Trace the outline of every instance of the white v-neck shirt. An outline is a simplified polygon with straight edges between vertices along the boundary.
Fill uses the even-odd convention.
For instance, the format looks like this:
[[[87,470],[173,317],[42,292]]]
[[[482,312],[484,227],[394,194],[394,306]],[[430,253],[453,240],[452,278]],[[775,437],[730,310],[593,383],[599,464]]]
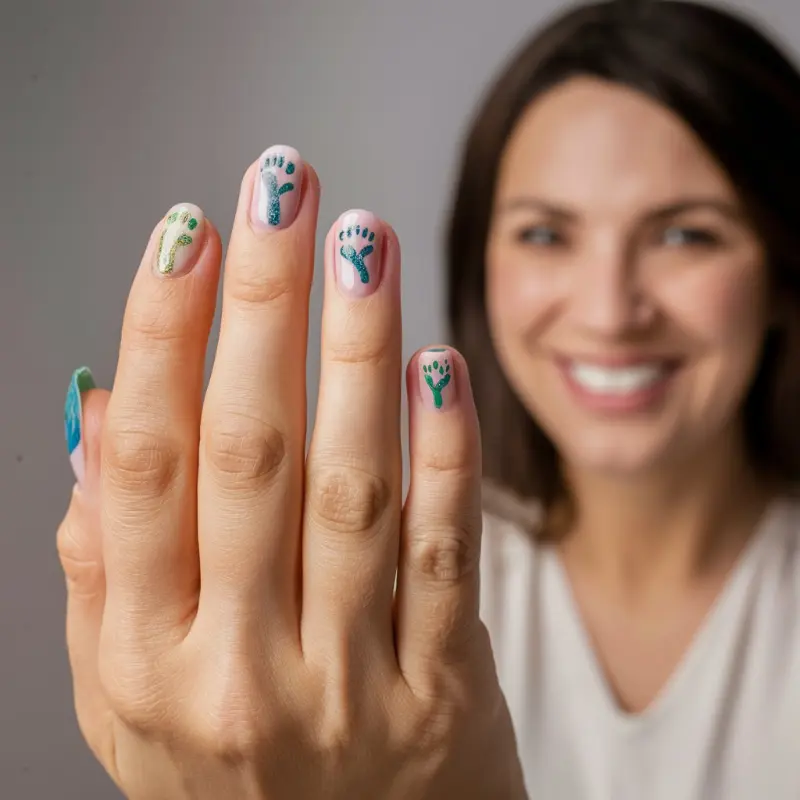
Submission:
[[[676,671],[653,703],[640,715],[626,714],[616,705],[582,622],[561,562],[551,547],[536,544],[516,524],[485,513],[481,571],[481,615],[490,633],[499,676],[511,712],[528,791],[533,800],[800,800],[800,502],[781,499],[770,507]]]

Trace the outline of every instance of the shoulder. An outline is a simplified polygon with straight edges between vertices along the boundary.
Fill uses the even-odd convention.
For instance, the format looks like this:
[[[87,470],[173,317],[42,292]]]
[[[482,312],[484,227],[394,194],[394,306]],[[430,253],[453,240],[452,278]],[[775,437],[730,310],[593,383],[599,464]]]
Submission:
[[[482,491],[483,521],[483,533],[481,547],[481,605],[484,619],[493,627],[493,620],[507,619],[509,604],[515,605],[534,591],[537,583],[534,577],[542,546],[537,542],[537,535],[543,519],[541,504],[535,501],[521,499],[501,488],[490,484],[485,484]]]
[[[768,545],[768,550],[778,556],[781,562],[785,564],[795,563],[800,571],[800,495],[784,494],[773,501],[763,521],[763,533]]]
[[[485,482],[482,488],[483,548],[494,553],[522,549],[532,552],[536,547],[536,542],[543,520],[543,508],[538,500],[524,499],[495,484]]]
[[[796,588],[800,593],[800,496],[794,495],[785,495],[775,502],[769,517],[766,522],[768,545],[767,549],[780,571]]]

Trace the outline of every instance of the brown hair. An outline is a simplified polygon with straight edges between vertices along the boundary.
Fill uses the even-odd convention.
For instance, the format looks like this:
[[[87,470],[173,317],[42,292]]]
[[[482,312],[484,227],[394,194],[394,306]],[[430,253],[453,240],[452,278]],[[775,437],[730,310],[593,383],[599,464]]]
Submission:
[[[469,362],[482,430],[485,478],[522,499],[540,501],[547,513],[567,498],[556,449],[511,388],[494,351],[485,302],[485,252],[499,164],[506,142],[523,112],[538,95],[575,75],[594,76],[636,89],[677,113],[695,132],[729,175],[764,246],[779,323],[768,330],[759,368],[743,405],[748,454],[757,469],[793,484],[800,475],[800,425],[794,420],[800,410],[800,230],[797,198],[800,163],[800,74],[768,37],[744,18],[693,2],[623,2],[616,0],[577,6],[552,21],[523,46],[487,93],[466,140],[448,234],[448,313],[454,341]]]

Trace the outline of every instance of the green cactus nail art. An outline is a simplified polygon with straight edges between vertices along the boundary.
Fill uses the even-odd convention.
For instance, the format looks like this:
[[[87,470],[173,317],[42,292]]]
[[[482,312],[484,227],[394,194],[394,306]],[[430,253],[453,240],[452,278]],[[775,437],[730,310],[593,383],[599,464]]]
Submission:
[[[442,390],[450,383],[451,377],[451,368],[447,357],[443,357],[435,360],[430,364],[424,364],[422,367],[424,379],[432,393],[434,405],[437,409],[442,408]],[[440,350],[431,350],[430,352],[444,352]]]
[[[184,225],[190,231],[194,231],[198,224],[198,220],[186,209],[178,209],[167,216],[159,241],[157,262],[159,271],[163,274],[170,274],[174,271],[177,254],[180,248],[190,245],[193,241],[193,237],[185,232],[177,235],[169,248],[165,253],[165,240],[170,228],[177,223]]]

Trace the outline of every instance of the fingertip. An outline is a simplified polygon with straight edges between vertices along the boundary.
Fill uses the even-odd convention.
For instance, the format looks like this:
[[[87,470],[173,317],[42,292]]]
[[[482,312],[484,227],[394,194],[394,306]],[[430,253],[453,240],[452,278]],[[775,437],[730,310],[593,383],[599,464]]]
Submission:
[[[278,144],[266,148],[246,169],[241,182],[236,216],[242,223],[246,223],[255,234],[285,230],[294,227],[296,221],[306,213],[314,214],[319,202],[320,184],[318,176],[313,166],[306,161],[297,149],[289,145]]]
[[[111,394],[108,390],[96,388],[86,392],[82,398],[83,412],[85,467],[84,489],[90,491],[99,485],[100,461],[102,432],[106,411]]]

